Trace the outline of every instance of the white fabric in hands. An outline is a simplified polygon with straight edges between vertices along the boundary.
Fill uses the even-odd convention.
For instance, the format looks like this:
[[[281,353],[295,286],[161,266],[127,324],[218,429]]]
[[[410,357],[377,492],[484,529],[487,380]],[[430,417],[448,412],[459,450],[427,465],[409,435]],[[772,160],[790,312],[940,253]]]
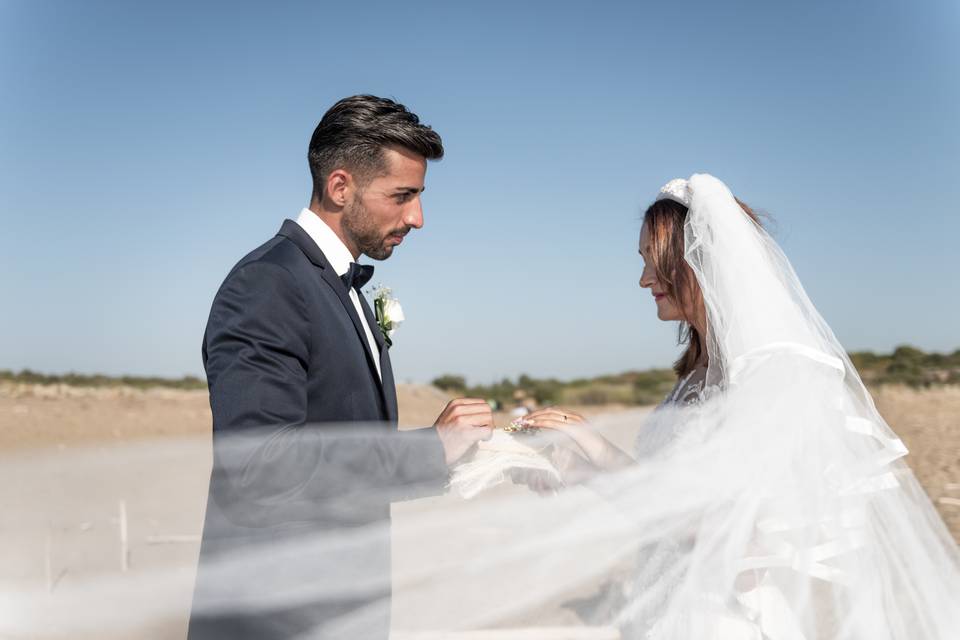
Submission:
[[[534,446],[530,438],[524,440],[497,428],[488,441],[479,442],[475,453],[470,460],[458,464],[452,472],[449,487],[464,499],[471,499],[484,491],[502,483],[507,479],[510,471],[515,469],[538,471],[548,474],[558,486],[563,484],[560,474],[548,458],[542,455],[543,446]]]

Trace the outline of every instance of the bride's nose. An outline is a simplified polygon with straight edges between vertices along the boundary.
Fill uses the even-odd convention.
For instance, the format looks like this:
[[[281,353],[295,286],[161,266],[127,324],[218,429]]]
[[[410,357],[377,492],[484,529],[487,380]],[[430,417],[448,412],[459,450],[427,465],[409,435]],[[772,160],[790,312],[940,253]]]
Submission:
[[[655,276],[652,269],[647,265],[645,265],[640,278],[639,283],[640,288],[652,288],[656,281]]]

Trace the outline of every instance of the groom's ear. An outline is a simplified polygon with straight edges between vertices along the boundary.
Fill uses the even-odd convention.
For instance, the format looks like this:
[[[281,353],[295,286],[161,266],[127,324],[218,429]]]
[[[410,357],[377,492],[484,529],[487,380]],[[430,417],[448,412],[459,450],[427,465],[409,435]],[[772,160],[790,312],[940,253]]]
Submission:
[[[327,177],[325,188],[324,197],[329,200],[330,204],[338,208],[344,207],[351,197],[351,193],[355,186],[355,182],[352,175],[344,169],[334,169]]]

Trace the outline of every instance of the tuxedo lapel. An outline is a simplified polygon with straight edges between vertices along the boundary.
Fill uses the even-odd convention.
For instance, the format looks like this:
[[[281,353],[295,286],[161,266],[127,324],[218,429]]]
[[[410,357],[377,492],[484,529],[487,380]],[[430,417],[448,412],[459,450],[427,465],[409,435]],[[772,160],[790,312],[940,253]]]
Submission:
[[[350,317],[356,331],[358,337],[363,345],[372,374],[377,381],[381,386],[382,393],[382,384],[380,378],[377,374],[376,359],[379,355],[372,352],[362,324],[352,300],[350,299],[348,291],[341,280],[331,268],[322,271],[322,276],[324,280],[336,293],[342,305]],[[375,331],[371,326],[371,332]]]
[[[368,365],[384,399],[388,415],[391,413],[384,390],[386,379],[381,382],[381,377],[377,375],[377,359],[382,363],[382,357],[372,352],[362,324],[355,307],[344,284],[322,252],[313,240],[295,221],[285,220],[278,235],[285,237],[294,242],[314,265],[320,268],[322,279],[333,289],[351,320],[358,337],[362,344],[367,357]],[[382,338],[374,321],[370,327],[380,350]],[[364,297],[360,295],[361,304],[365,310],[367,309]],[[395,414],[396,402],[394,398],[394,407],[393,414]],[[367,323],[371,322],[368,317]]]
[[[394,380],[389,355],[389,349],[385,346],[385,341],[374,314],[371,310],[365,296],[359,295],[360,300],[368,325],[370,326],[379,350],[379,358],[382,381],[381,389],[389,420],[395,424],[398,420],[398,405]]]

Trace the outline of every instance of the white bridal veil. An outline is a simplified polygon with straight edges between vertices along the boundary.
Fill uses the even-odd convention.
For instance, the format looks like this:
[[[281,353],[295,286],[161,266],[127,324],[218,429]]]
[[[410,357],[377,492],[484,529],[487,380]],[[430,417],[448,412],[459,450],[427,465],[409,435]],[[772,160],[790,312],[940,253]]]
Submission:
[[[495,477],[472,474],[468,500],[456,492],[410,500],[389,490],[349,480],[370,470],[360,466],[344,467],[344,487],[361,487],[349,496],[350,505],[392,501],[392,520],[306,528],[297,536],[257,536],[210,561],[209,576],[233,588],[194,603],[194,611],[264,613],[302,603],[331,603],[350,597],[364,603],[322,621],[328,637],[361,637],[373,620],[389,615],[393,638],[575,638],[771,640],[945,640],[960,635],[960,563],[956,545],[902,458],[907,450],[884,422],[840,344],[811,303],[779,246],[744,214],[723,182],[701,173],[681,183],[689,208],[685,231],[686,257],[703,291],[708,320],[709,386],[699,406],[660,409],[640,424],[633,413],[605,418],[598,428],[631,428],[641,440],[653,431],[670,435],[626,469],[599,473],[545,497]],[[172,557],[140,571],[92,573],[52,591],[41,584],[22,586],[3,578],[0,632],[20,638],[49,627],[82,636],[150,637],[149,629],[183,612],[185,574],[192,579],[190,561]],[[62,457],[60,464],[89,465],[90,473],[186,456],[194,443],[124,449],[97,464]],[[41,522],[47,512],[66,507],[52,490],[45,505],[21,505],[22,523]],[[511,464],[555,471],[546,457],[525,465],[528,449],[506,452]],[[24,460],[8,466],[5,474],[28,473],[37,463]],[[383,539],[389,540],[388,571],[371,569],[382,559]],[[171,509],[160,492],[154,500],[158,509]],[[311,474],[311,469],[285,469],[287,474]],[[276,499],[291,497],[286,483]]]

